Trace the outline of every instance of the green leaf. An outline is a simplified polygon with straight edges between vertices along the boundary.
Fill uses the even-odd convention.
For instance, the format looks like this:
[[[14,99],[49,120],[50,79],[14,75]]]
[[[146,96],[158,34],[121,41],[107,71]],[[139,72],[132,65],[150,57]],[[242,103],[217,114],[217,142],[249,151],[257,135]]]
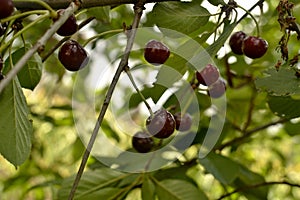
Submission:
[[[84,196],[77,198],[74,199],[78,200],[92,200],[107,199],[112,199],[115,195],[121,191],[121,189],[119,188],[108,187],[100,190],[96,191],[92,193],[85,194]]]
[[[39,82],[41,78],[42,74],[42,61],[39,55],[38,54],[34,54],[26,63],[23,68],[22,68],[18,74],[18,78],[22,87],[28,89],[33,90]],[[24,47],[19,49],[12,54],[13,65],[14,64],[16,64],[22,57],[31,47],[32,46],[28,44]],[[6,67],[10,65],[9,60],[8,58],[5,63]],[[11,66],[6,68],[6,70],[11,68]]]
[[[182,33],[189,34],[195,31],[207,23],[210,16],[210,14],[205,8],[201,7],[199,3],[185,2],[169,2],[165,3],[157,3],[154,7],[152,11],[148,16],[149,20],[155,22],[158,27],[165,28],[177,31]]]
[[[206,170],[222,183],[227,185],[232,183],[238,176],[239,165],[234,161],[228,158],[218,154],[213,153],[209,153],[204,159],[200,159],[200,163],[204,166]]]
[[[300,135],[300,123],[296,123],[288,122],[289,123],[285,123],[284,128],[289,135],[291,136]]]
[[[89,8],[87,11],[87,15],[93,17],[94,17],[98,20],[106,23],[110,22],[110,16],[109,14],[110,10],[110,6],[105,6],[101,7],[97,7]]]
[[[242,165],[239,164],[239,169],[238,173],[239,175],[238,179],[235,180],[234,185],[237,187],[242,187],[244,186],[257,184],[265,182],[264,178],[260,175],[251,171]],[[241,192],[247,197],[247,199],[259,200],[262,199],[267,199],[268,191],[268,187],[261,187],[253,189],[248,189]]]
[[[209,2],[210,3],[215,6],[223,5],[227,5],[226,4],[223,0],[208,0]]]
[[[277,70],[273,68],[266,71],[266,76],[261,78],[259,78],[255,81],[256,87],[260,90],[265,91],[274,96],[283,96],[296,94],[300,94],[300,80],[295,76],[295,72],[293,69],[289,68],[285,68],[282,66],[279,70],[278,72]]]
[[[157,195],[159,199],[160,200],[172,199],[173,200],[208,200],[207,196],[198,188],[196,187],[192,184],[188,182],[182,180],[170,179],[166,179],[164,180],[159,182],[157,181],[155,182],[156,186]]]
[[[116,188],[110,188],[113,186],[118,182],[129,175],[107,168],[101,168],[93,171],[89,171],[84,173],[79,184],[75,194],[76,199],[90,199],[85,196],[89,195],[89,196],[94,198],[94,199],[102,197],[102,195],[112,196],[116,194]],[[73,181],[74,181],[74,177],[73,176],[68,178],[63,181],[62,186],[58,193],[58,199],[67,199],[69,193],[71,189]],[[106,199],[110,199],[108,198],[103,198]]]
[[[142,188],[142,199],[145,200],[155,200],[155,186],[153,182],[148,177],[143,181]]]
[[[179,167],[175,167],[162,170],[156,172],[154,175],[155,178],[160,181],[166,179],[178,179],[186,181],[191,183],[194,184],[194,183],[193,179],[188,176],[187,173],[187,172],[190,168],[190,166],[181,166]]]
[[[269,96],[268,101],[269,108],[270,108],[273,113],[281,117],[283,117],[289,119],[295,118],[300,116],[300,100],[296,100],[292,98],[289,96],[285,97],[281,96]]]
[[[32,128],[32,124],[28,118],[29,112],[26,101],[25,97],[22,90],[19,82],[17,78],[16,78],[9,83],[0,95],[0,108],[1,112],[0,121],[0,153],[10,162],[14,165],[17,166],[21,165],[29,156],[31,149],[31,141],[33,129]]]

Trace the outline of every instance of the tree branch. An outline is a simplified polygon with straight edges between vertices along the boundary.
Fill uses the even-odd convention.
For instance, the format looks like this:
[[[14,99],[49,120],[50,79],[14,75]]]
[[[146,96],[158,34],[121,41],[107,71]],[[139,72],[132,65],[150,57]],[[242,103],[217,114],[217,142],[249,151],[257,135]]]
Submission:
[[[120,76],[124,69],[124,68],[128,66],[128,61],[129,57],[134,41],[138,26],[143,12],[143,8],[144,4],[143,5],[142,0],[141,0],[134,6],[135,16],[132,25],[132,29],[127,31],[128,36],[127,43],[124,53],[124,54],[120,62],[117,70],[109,87],[99,115],[97,120],[92,134],[88,144],[82,158],[82,160],[71,190],[69,196],[68,200],[73,200],[76,190],[84,170],[91,151],[97,136],[103,120],[109,104],[113,93],[118,81]]]
[[[115,6],[123,4],[135,4],[139,1],[137,0],[82,0],[81,8],[87,8],[101,6]],[[69,5],[70,1],[71,0],[42,0],[49,5],[54,9],[66,8]],[[25,0],[24,2],[19,1],[15,1],[14,4],[17,9],[25,10],[30,9],[45,9],[36,3],[32,3],[28,4]],[[171,1],[181,1],[179,0],[146,0],[143,2],[148,3],[160,2]]]
[[[49,28],[46,32],[37,42],[31,49],[26,52],[23,56],[16,64],[8,73],[4,79],[0,81],[0,95],[4,89],[17,74],[23,67],[27,62],[38,50],[43,48],[43,47],[46,43],[55,33],[61,26],[79,7],[76,3],[72,2],[61,17]]]
[[[245,131],[243,136],[238,137],[231,140],[215,148],[215,150],[220,150],[220,151],[224,149],[225,147],[230,146],[234,144],[236,144],[242,141],[247,138],[248,138],[253,134],[257,132],[265,129],[271,126],[287,122],[290,120],[284,118],[284,119],[280,119],[276,121],[260,126],[248,131]]]
[[[220,200],[232,195],[232,194],[236,194],[235,193],[247,190],[256,188],[264,186],[273,185],[279,184],[288,185],[292,187],[296,187],[300,188],[300,185],[299,184],[295,184],[285,181],[273,181],[269,182],[265,182],[257,184],[251,185],[246,186],[238,188],[229,193],[223,195],[219,198],[216,200]]]

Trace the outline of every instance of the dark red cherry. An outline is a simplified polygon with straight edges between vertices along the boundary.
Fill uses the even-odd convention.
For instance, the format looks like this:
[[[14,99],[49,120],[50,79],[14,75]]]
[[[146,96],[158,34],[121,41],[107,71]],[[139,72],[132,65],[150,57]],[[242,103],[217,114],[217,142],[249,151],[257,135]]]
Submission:
[[[146,121],[146,126],[150,134],[157,138],[168,138],[174,132],[176,125],[176,124],[175,120],[172,114],[164,109],[161,109],[153,113],[155,114],[153,114],[152,118],[151,115]]]
[[[89,59],[87,53],[83,47],[77,42],[73,40],[69,40],[62,45],[59,51],[58,57],[60,61],[67,70],[72,71],[77,71],[83,68],[87,65]]]
[[[266,52],[268,48],[268,44],[267,41],[261,38],[253,36],[249,36],[244,39],[242,50],[243,48],[243,53],[248,57],[253,59],[262,57]]]
[[[242,47],[244,39],[248,36],[242,31],[238,31],[231,35],[229,42],[229,44],[233,53],[240,55],[242,55],[243,54]]]
[[[147,43],[145,48],[144,51],[144,58],[150,63],[155,65],[159,65],[165,63],[165,61],[169,58],[170,54],[170,52],[169,48],[162,43],[158,41],[154,40],[152,40]]]
[[[74,14],[72,14],[61,27],[57,30],[57,34],[59,34],[61,36],[70,36],[77,32],[78,28],[77,22]],[[63,14],[64,10],[62,9],[57,11],[58,15],[58,18],[53,20],[55,21]]]
[[[211,86],[208,90],[208,95],[213,98],[218,98],[220,97],[225,93],[226,89],[226,82],[221,78],[219,79],[217,80],[219,81],[217,81],[212,85]]]
[[[148,136],[150,135],[146,133],[148,132],[144,132],[140,131],[135,134],[132,139],[132,145],[135,150],[141,153],[146,153],[150,151],[153,147],[154,143],[152,138]]]
[[[14,11],[14,6],[12,0],[0,0],[0,19],[1,19],[11,16]]]
[[[209,64],[200,72],[196,71],[196,77],[199,83],[206,86],[209,86],[216,82],[219,78],[220,74],[218,68],[212,65],[213,64]]]
[[[175,113],[174,116],[176,123],[176,130],[182,131],[186,131],[190,129],[192,125],[192,118],[190,114],[186,113],[182,115],[179,111],[178,113]]]

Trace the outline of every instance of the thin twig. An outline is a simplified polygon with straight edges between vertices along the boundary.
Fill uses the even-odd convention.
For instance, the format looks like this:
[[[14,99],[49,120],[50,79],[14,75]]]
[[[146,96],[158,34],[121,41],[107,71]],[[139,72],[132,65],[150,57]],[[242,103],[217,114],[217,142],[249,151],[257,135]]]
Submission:
[[[251,130],[244,132],[244,135],[240,137],[235,138],[215,148],[215,150],[220,150],[220,151],[224,149],[225,147],[230,146],[234,144],[236,144],[242,141],[247,138],[248,138],[253,134],[257,132],[265,129],[271,126],[287,122],[290,120],[284,118],[284,119],[280,119],[276,121],[272,122],[269,123],[255,128]]]
[[[38,50],[43,48],[43,47],[46,43],[55,33],[61,26],[69,17],[73,13],[79,8],[79,5],[76,5],[73,1],[65,11],[64,14],[49,28],[46,32],[37,42],[31,49],[27,51],[11,70],[9,72],[6,76],[6,78],[1,81],[0,84],[0,95],[4,89],[17,74],[23,67],[27,62]]]
[[[285,181],[273,181],[269,182],[265,182],[252,185],[250,185],[238,188],[229,193],[223,195],[219,198],[216,200],[220,200],[232,195],[232,194],[236,194],[235,193],[247,190],[256,188],[264,186],[275,185],[281,184],[286,185],[288,185],[292,187],[296,187],[300,188],[300,185],[299,184],[295,184]]]
[[[248,112],[247,115],[247,119],[242,129],[243,132],[245,132],[251,123],[252,121],[252,116],[255,105],[255,99],[257,95],[257,94],[254,90],[253,92],[250,99]]]
[[[120,62],[117,70],[109,87],[104,101],[99,115],[97,120],[92,134],[88,144],[82,158],[82,160],[71,190],[68,198],[69,200],[73,200],[76,190],[84,170],[91,151],[99,131],[101,125],[103,120],[109,104],[113,93],[120,76],[124,69],[128,64],[128,61],[129,57],[134,41],[137,30],[143,11],[143,6],[144,4],[139,2],[139,4],[134,5],[135,16],[133,21],[132,28],[131,30],[128,30],[128,39],[124,54]]]

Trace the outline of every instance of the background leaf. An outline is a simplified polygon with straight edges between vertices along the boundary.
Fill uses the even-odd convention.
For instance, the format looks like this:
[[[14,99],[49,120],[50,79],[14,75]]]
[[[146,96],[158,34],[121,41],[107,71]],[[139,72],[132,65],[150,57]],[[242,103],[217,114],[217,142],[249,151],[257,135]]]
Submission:
[[[155,181],[157,194],[159,199],[162,200],[170,199],[175,200],[209,200],[206,196],[201,190],[190,183],[182,180],[172,179],[166,179],[160,182],[156,182]]]
[[[76,191],[75,195],[76,199],[86,199],[88,195],[96,199],[105,196],[112,196],[116,194],[115,192],[120,189],[112,188],[110,188],[125,177],[123,173],[107,168],[100,168],[102,169],[97,169],[93,171],[85,172],[82,177],[77,190]],[[58,199],[67,199],[68,196],[72,186],[73,180],[74,182],[74,178],[73,176],[64,180],[62,184],[62,188],[59,190],[58,195]]]
[[[292,98],[289,96],[285,97],[281,96],[269,96],[267,101],[269,106],[269,107],[273,113],[281,117],[283,117],[289,119],[295,118],[300,116],[300,100],[296,100]]]
[[[0,121],[0,153],[10,162],[14,165],[17,166],[21,165],[29,156],[31,148],[31,139],[33,130],[32,128],[32,124],[28,118],[29,112],[23,92],[17,78],[15,78],[4,90],[0,95],[0,108],[1,112]]]
[[[300,80],[295,76],[295,72],[293,69],[289,68],[281,67],[277,72],[275,68],[270,69],[266,71],[266,76],[261,78],[259,78],[255,81],[256,87],[260,90],[265,91],[274,96],[283,96],[296,94],[300,94]]]
[[[214,175],[214,177],[224,184],[231,184],[238,176],[239,165],[235,162],[226,157],[213,153],[209,153],[204,159],[200,159],[200,163],[204,166],[207,171]]]

